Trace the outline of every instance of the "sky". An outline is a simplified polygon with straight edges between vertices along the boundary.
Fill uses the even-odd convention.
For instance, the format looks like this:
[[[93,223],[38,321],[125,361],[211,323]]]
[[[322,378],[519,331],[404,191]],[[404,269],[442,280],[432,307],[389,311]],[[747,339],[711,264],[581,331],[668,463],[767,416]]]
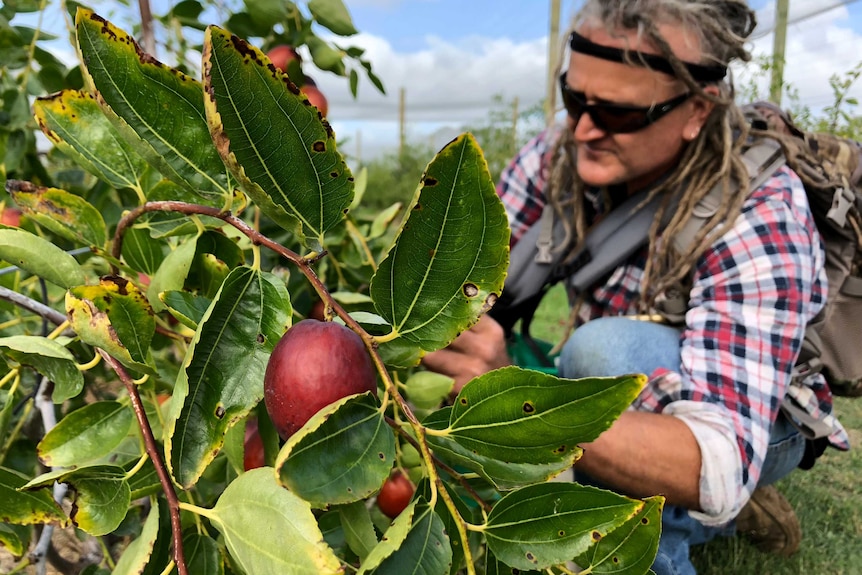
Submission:
[[[379,93],[362,73],[356,100],[350,93],[346,79],[305,65],[304,72],[313,77],[330,102],[328,118],[347,156],[366,160],[397,149],[400,131],[398,102],[403,88],[405,99],[405,133],[411,142],[431,142],[432,134],[443,132],[443,140],[432,144],[441,146],[466,126],[480,124],[487,119],[496,95],[509,104],[516,98],[520,112],[540,105],[546,93],[545,81],[549,58],[549,28],[550,0],[344,0],[359,34],[337,40],[343,46],[360,46],[386,88],[385,96]],[[798,92],[799,103],[817,110],[833,102],[829,79],[834,74],[844,75],[862,61],[862,2],[855,0],[790,0],[790,21],[787,37],[785,78]],[[753,54],[764,56],[772,53],[775,0],[748,0],[757,11],[758,24],[749,46]],[[561,27],[564,31],[582,0],[561,0]],[[121,3],[115,1],[97,0],[90,3],[97,12],[109,18]],[[737,70],[736,84],[750,83],[751,68]],[[154,12],[163,13],[171,0],[151,0]],[[862,100],[862,80],[850,92]]]

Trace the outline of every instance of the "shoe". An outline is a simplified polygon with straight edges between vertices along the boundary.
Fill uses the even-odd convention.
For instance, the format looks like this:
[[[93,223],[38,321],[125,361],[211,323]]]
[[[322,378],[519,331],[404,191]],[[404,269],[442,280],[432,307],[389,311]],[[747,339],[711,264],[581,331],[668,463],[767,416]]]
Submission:
[[[783,556],[790,556],[798,550],[801,540],[802,534],[800,525],[795,513],[787,500],[774,486],[770,485],[755,490],[751,498],[738,515],[736,519],[736,526],[737,532],[743,535],[761,552],[775,554]]]

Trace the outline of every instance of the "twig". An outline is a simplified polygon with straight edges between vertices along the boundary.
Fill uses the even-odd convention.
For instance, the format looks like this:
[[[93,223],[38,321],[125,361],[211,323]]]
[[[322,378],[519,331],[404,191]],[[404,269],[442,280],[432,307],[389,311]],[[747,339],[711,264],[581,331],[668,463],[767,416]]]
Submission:
[[[384,384],[387,392],[398,405],[417,437],[420,454],[427,465],[426,469],[432,484],[432,507],[438,493],[453,516],[463,546],[468,575],[475,574],[465,523],[448,492],[445,488],[435,466],[435,461],[425,438],[425,430],[395,385],[377,350],[377,340],[371,335],[331,297],[325,286],[311,266],[316,260],[303,257],[265,236],[228,211],[212,207],[175,201],[158,201],[147,203],[129,212],[118,221],[113,243],[113,255],[118,261],[121,253],[123,235],[139,216],[152,211],[171,211],[188,215],[197,214],[218,218],[231,225],[245,235],[256,245],[262,245],[291,261],[308,280],[318,294],[346,324],[351,329],[361,337]]]
[[[139,0],[139,9],[141,17],[142,31],[142,42],[147,53],[148,53],[154,57],[156,56],[156,50],[154,33],[153,28],[153,20],[150,5],[148,0]]]
[[[57,423],[53,402],[51,398],[53,387],[52,383],[46,377],[42,377],[35,398],[35,405],[40,412],[45,434],[52,430]],[[38,543],[30,554],[30,559],[36,566],[37,575],[42,575],[46,574],[48,552],[50,548],[54,529],[54,525],[45,525],[41,532]],[[53,488],[53,498],[60,505],[67,492],[68,486],[64,483],[59,483],[55,482]]]
[[[486,512],[490,512],[492,505],[484,500],[475,490],[466,479],[463,475],[452,468],[432,453],[432,457],[436,465],[459,482],[459,483],[467,492]],[[403,438],[409,443],[418,451],[420,451],[420,447],[417,440],[406,432],[399,424],[389,417],[385,417],[386,422]]]
[[[155,468],[168,503],[169,509],[174,550],[174,561],[177,567],[179,575],[189,575],[184,557],[182,538],[182,529],[180,519],[179,501],[157,445],[151,428],[137,387],[123,365],[104,350],[98,349],[107,364],[116,372],[128,391],[133,409],[143,436],[146,450]]]
[[[66,315],[24,295],[16,292],[0,285],[0,299],[8,301],[31,312],[35,313],[41,317],[48,320],[57,325],[59,325],[66,321]]]

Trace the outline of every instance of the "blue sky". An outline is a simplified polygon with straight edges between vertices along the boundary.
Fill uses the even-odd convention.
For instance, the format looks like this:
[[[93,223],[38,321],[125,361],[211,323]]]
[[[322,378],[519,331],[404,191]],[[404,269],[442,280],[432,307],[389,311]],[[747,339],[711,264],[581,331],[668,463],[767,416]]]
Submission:
[[[546,94],[545,80],[548,63],[549,0],[344,0],[360,33],[339,43],[361,46],[387,89],[387,96],[380,95],[368,81],[361,81],[357,100],[350,95],[345,79],[307,67],[304,72],[313,76],[330,101],[329,118],[347,154],[356,157],[360,141],[363,160],[396,148],[399,135],[399,92],[403,87],[406,97],[406,130],[409,140],[428,141],[436,131],[445,131],[442,144],[466,125],[480,123],[488,117],[495,94],[510,102],[517,97],[521,112],[540,103]],[[817,109],[832,102],[829,76],[846,73],[862,60],[862,0],[792,0],[787,43],[786,79],[798,90],[799,102]],[[757,10],[759,24],[750,46],[754,54],[771,54],[774,0],[750,0],[750,5]],[[124,12],[136,16],[137,2],[127,2],[127,9],[118,1],[95,0],[90,3],[99,13],[111,19]],[[561,25],[564,30],[581,0],[561,0]],[[752,84],[752,68],[738,70],[737,86]],[[163,13],[172,0],[152,0],[154,12]],[[862,100],[862,81],[852,93]]]

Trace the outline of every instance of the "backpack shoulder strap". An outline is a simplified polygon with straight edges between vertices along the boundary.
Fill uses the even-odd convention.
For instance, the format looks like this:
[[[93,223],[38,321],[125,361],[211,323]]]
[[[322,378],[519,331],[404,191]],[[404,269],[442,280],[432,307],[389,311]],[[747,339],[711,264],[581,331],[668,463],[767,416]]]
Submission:
[[[742,159],[748,171],[750,179],[749,190],[753,191],[758,188],[786,162],[780,145],[775,139],[763,138],[751,145],[742,155]],[[715,214],[720,204],[723,190],[721,184],[717,183],[697,205],[693,211],[692,216],[686,224],[674,238],[674,244],[678,252],[683,253],[691,246],[697,234],[704,226],[707,220]]]
[[[742,159],[750,176],[749,190],[753,191],[765,183],[786,161],[779,142],[770,138],[762,138],[753,143],[743,154]],[[723,192],[721,182],[711,188],[695,207],[690,218],[680,231],[673,237],[674,245],[678,253],[685,253],[692,245],[698,233],[716,212],[720,204]],[[655,312],[670,324],[682,324],[688,308],[689,290],[681,289],[669,289],[656,301]]]

